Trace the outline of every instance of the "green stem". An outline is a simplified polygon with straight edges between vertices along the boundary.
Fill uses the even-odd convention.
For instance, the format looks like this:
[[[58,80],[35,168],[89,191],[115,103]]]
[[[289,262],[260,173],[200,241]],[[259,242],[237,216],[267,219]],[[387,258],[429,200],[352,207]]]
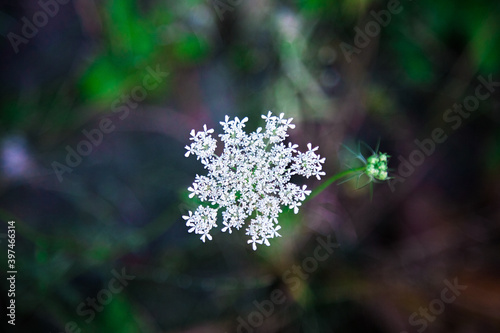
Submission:
[[[311,192],[311,194],[302,202],[304,203],[309,200],[313,198],[319,194],[323,191],[329,186],[336,181],[349,175],[353,173],[356,173],[360,171],[364,171],[366,167],[362,165],[362,167],[351,169],[346,170],[336,174],[332,176]]]

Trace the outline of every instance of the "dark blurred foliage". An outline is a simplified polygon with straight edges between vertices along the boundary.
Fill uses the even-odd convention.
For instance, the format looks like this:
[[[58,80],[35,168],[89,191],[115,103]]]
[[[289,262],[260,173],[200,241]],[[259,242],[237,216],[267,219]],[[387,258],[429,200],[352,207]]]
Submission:
[[[400,9],[365,46],[346,57],[345,43],[355,46],[356,28],[362,29],[393,1],[351,0],[228,1],[84,0],[65,1],[0,1],[1,60],[0,173],[1,272],[7,271],[7,221],[15,220],[17,233],[16,328],[6,324],[7,284],[3,278],[0,301],[4,331],[33,332],[461,332],[500,332],[500,86],[454,129],[444,116],[449,108],[475,94],[480,76],[500,82],[500,7],[497,1],[402,0]],[[214,233],[214,240],[205,244],[188,232],[181,217],[196,204],[187,198],[187,188],[202,168],[197,160],[183,156],[191,128],[200,129],[205,123],[219,131],[224,115],[248,117],[250,131],[261,125],[260,115],[270,110],[294,118],[297,125],[290,138],[302,147],[311,141],[327,159],[325,167],[328,176],[345,169],[350,157],[341,147],[342,142],[354,148],[359,139],[390,154],[393,173],[418,148],[414,140],[430,139],[435,128],[442,128],[447,137],[404,181],[376,185],[372,202],[367,187],[357,190],[353,182],[333,186],[305,205],[298,215],[286,214],[280,219],[283,237],[272,241],[270,247],[251,251],[243,231],[231,234]],[[53,162],[66,165],[68,149],[77,149],[88,133],[101,127],[103,119],[113,126],[76,165],[58,179]],[[303,279],[289,271],[315,254],[319,238],[331,236],[340,246]],[[437,307],[446,280],[468,286],[444,310]],[[271,299],[273,290],[282,290],[286,302],[274,306],[268,317],[258,313],[257,303]],[[126,97],[144,87],[145,77],[155,70],[163,73],[139,103]],[[110,293],[110,281],[123,270],[134,277],[120,292]],[[91,317],[87,298],[98,297],[106,301]],[[411,315],[431,306],[441,314],[429,317]],[[24,26],[35,21],[40,27],[34,30]],[[321,182],[309,181],[312,189]]]

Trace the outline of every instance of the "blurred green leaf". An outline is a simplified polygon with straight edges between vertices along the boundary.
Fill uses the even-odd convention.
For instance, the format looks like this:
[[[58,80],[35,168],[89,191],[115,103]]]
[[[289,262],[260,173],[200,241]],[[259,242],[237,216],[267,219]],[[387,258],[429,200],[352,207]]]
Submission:
[[[197,62],[204,58],[207,54],[209,50],[209,45],[205,39],[199,37],[194,34],[186,34],[175,44],[174,51],[178,61],[183,62]]]
[[[111,102],[121,90],[126,77],[126,73],[113,62],[113,59],[109,57],[100,57],[94,62],[80,80],[81,88],[81,92],[85,99],[91,102],[101,101],[102,102]]]

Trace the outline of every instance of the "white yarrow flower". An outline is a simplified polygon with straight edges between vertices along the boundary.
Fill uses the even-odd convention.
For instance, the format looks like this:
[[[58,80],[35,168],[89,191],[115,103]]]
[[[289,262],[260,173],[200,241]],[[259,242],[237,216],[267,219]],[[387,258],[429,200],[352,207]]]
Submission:
[[[224,144],[224,150],[220,156],[215,155],[217,140],[212,137],[213,129],[207,129],[205,124],[202,131],[190,131],[192,143],[185,147],[187,151],[185,156],[196,155],[209,173],[205,176],[197,175],[193,184],[188,189],[190,198],[196,196],[203,202],[208,202],[210,206],[200,205],[195,212],[183,217],[190,232],[201,235],[201,241],[211,240],[210,230],[216,226],[218,209],[222,210],[223,226],[222,231],[231,233],[233,228],[238,230],[244,225],[246,219],[251,218],[245,233],[251,238],[248,242],[255,251],[258,244],[270,245],[269,239],[282,236],[277,232],[280,228],[277,218],[282,211],[281,206],[287,206],[297,214],[302,203],[310,193],[305,184],[301,187],[289,181],[293,175],[300,175],[308,178],[314,176],[319,179],[326,174],[321,170],[325,159],[316,154],[318,147],[312,148],[311,144],[307,144],[308,150],[304,153],[297,150],[298,145],[290,143],[286,145],[282,142],[288,137],[287,130],[295,128],[291,118],[285,119],[283,112],[278,118],[270,112],[262,117],[266,123],[264,131],[260,126],[255,132],[248,134],[244,131],[247,116],[241,120],[236,116],[232,121],[227,115],[221,125],[225,133],[218,135]]]

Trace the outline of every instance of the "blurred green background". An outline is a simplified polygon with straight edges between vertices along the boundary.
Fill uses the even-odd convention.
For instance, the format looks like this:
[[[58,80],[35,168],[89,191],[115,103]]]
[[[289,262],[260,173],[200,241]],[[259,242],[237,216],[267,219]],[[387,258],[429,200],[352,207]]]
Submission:
[[[1,57],[0,124],[0,271],[7,272],[7,222],[13,220],[16,226],[16,327],[9,326],[3,310],[1,324],[5,332],[500,332],[500,83],[480,90],[490,94],[469,113],[447,113],[455,105],[470,101],[482,79],[500,82],[500,4],[491,0],[338,1],[204,0],[173,1],[89,0],[1,1],[0,6]],[[203,244],[196,235],[188,234],[182,215],[197,207],[186,192],[196,174],[205,173],[198,160],[183,157],[191,128],[198,130],[205,124],[219,132],[224,115],[249,117],[249,131],[263,124],[260,116],[270,110],[293,118],[297,126],[289,138],[303,149],[311,141],[327,159],[324,170],[330,176],[345,169],[351,158],[341,147],[342,142],[354,148],[359,139],[390,154],[394,175],[402,176],[401,161],[408,161],[418,147],[414,141],[429,139],[436,128],[442,128],[447,138],[407,176],[394,183],[377,184],[371,201],[367,188],[357,189],[353,182],[332,186],[302,207],[299,215],[287,214],[280,219],[283,237],[253,252],[243,231],[231,234],[213,233],[213,241]],[[289,273],[313,256],[319,239],[334,239],[339,247],[307,274]],[[455,279],[467,288],[443,309],[439,308],[442,290]],[[7,279],[1,279],[0,304],[4,311],[9,303]],[[275,290],[283,291],[284,302],[265,309]],[[314,189],[321,181],[298,180]],[[419,311],[431,307],[427,318]]]

